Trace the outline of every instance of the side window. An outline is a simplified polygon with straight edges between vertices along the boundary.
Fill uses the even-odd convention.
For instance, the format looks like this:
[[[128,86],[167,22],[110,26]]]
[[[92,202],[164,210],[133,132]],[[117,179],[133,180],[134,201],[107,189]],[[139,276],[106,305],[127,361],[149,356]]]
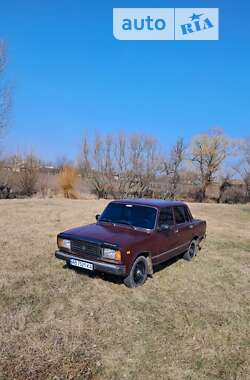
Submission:
[[[174,207],[174,212],[176,224],[178,224],[185,223],[186,219],[185,214],[185,208],[182,206],[176,206],[178,207]]]
[[[166,208],[160,211],[159,220],[159,227],[165,224],[171,226],[174,224],[173,213],[172,208],[168,207],[170,208]]]

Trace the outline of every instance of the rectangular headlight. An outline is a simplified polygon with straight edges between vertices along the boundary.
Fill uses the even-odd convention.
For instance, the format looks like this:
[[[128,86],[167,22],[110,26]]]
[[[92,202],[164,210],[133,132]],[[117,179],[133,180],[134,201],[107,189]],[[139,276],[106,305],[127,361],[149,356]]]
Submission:
[[[64,248],[68,250],[72,249],[71,248],[71,244],[70,240],[66,239],[58,238],[58,247],[60,248]]]
[[[117,250],[115,250],[108,248],[103,248],[103,257],[109,259],[119,261],[121,260],[121,252]]]

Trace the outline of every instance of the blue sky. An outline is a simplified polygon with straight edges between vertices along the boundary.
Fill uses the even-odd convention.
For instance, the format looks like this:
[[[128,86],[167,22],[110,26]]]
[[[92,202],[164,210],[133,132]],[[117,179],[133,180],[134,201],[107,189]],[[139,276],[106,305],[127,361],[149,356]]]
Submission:
[[[213,127],[221,127],[232,137],[242,137],[250,134],[250,72],[249,23],[250,5],[244,0],[199,1],[119,0],[114,1],[46,0],[1,1],[0,37],[5,39],[8,45],[9,63],[7,76],[14,86],[14,94],[11,126],[5,140],[6,150],[10,152],[33,149],[45,159],[51,160],[65,154],[72,158],[78,153],[83,130],[111,132],[121,129],[128,132],[144,132],[155,135],[166,150],[181,135],[188,142],[191,136]],[[112,11],[113,7],[220,7],[220,41],[119,41],[114,39],[112,33]]]

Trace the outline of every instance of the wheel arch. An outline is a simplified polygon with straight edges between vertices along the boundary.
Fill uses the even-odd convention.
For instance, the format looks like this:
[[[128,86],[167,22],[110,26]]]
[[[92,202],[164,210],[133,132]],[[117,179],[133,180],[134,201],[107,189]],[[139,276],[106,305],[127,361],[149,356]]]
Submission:
[[[152,253],[148,251],[141,251],[143,252],[139,252],[136,256],[134,262],[138,257],[143,256],[147,259],[148,265],[148,275],[151,276],[153,275],[153,270],[152,257]]]

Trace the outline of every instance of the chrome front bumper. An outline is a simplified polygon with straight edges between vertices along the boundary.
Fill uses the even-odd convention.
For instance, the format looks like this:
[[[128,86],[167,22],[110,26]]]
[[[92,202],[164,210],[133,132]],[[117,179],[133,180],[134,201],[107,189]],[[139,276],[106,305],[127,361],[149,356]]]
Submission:
[[[95,261],[83,258],[82,259],[71,254],[58,250],[55,253],[55,257],[62,260],[66,261],[69,265],[70,259],[74,259],[80,261],[84,261],[93,264],[94,270],[97,271],[101,271],[99,272],[114,274],[112,275],[125,276],[126,274],[126,269],[124,265],[107,263],[105,262]]]

